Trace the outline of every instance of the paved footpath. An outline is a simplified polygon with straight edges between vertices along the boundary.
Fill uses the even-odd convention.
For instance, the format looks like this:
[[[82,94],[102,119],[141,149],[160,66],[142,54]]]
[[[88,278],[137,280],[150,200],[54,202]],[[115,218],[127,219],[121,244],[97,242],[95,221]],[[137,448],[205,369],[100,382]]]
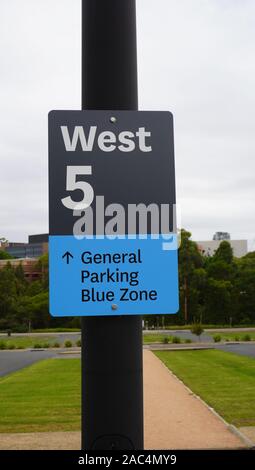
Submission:
[[[151,351],[144,351],[144,391],[145,413],[145,448],[164,449],[229,449],[245,447],[244,442],[237,436],[231,432],[223,421],[216,415],[199,399],[194,396],[190,390],[183,385]]]
[[[144,350],[144,392],[145,418],[145,449],[233,449],[246,447],[244,441],[230,430],[227,425],[200,400],[193,395],[164,365],[151,351]],[[7,434],[0,434],[0,449],[80,449],[80,432],[60,432],[55,433]]]

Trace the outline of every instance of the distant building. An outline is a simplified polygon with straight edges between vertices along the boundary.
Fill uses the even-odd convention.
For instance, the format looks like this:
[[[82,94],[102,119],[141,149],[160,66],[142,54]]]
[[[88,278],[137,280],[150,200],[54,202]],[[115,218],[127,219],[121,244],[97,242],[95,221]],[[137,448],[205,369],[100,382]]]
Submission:
[[[42,274],[42,273],[38,265],[38,259],[36,258],[24,258],[26,259],[19,258],[21,259],[0,260],[0,270],[4,267],[9,263],[15,268],[20,265],[21,263],[23,268],[25,277],[30,282],[41,278]]]
[[[216,232],[213,237],[213,240],[218,240],[222,241],[225,240],[229,241],[230,239],[231,238],[229,233],[227,232]]]
[[[28,241],[30,244],[37,243],[48,243],[49,237],[49,235],[47,234],[38,234],[34,235],[29,235],[28,240]]]
[[[30,235],[28,239],[28,243],[14,242],[9,242],[7,247],[5,247],[5,251],[15,258],[23,259],[28,258],[38,258],[44,254],[48,252],[48,234],[41,234],[39,235]]]
[[[214,240],[206,241],[196,241],[197,244],[200,252],[206,256],[213,256],[222,241],[222,239],[212,239]],[[235,240],[227,239],[227,240],[230,244],[233,250],[233,255],[238,258],[239,258],[246,255],[248,251],[248,245],[247,240]]]

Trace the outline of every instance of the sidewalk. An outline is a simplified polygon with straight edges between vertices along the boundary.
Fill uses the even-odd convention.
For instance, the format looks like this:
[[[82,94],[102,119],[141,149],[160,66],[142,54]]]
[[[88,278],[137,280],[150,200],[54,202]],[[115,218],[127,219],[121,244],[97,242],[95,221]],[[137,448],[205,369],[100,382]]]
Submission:
[[[232,433],[221,419],[216,415],[200,400],[193,395],[166,367],[151,351],[144,350],[144,392],[145,414],[145,448],[164,449],[231,449],[245,447],[244,443],[239,437]]]
[[[163,364],[150,350],[144,350],[144,371],[145,445],[145,449],[233,449],[245,447],[244,441],[232,432],[222,420],[216,415],[200,400],[193,395]],[[55,432],[53,433],[9,434],[0,434],[0,450],[9,449],[80,449],[80,432]]]

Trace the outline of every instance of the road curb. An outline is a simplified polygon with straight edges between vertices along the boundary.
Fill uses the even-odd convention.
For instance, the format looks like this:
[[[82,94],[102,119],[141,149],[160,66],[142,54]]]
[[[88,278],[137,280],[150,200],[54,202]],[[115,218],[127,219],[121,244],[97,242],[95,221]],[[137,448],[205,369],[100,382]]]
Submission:
[[[252,441],[246,436],[237,428],[234,425],[228,424],[228,426],[231,432],[241,439],[249,448],[255,450],[255,442]]]
[[[214,344],[208,344],[202,345],[204,344],[198,345],[191,345],[187,346],[183,345],[178,346],[176,345],[166,345],[158,343],[149,343],[143,345],[143,348],[155,351],[167,350],[169,351],[173,350],[173,351],[194,350],[205,350],[216,349]]]
[[[68,355],[73,354],[71,355],[75,354],[79,355],[81,354],[81,350],[69,350],[67,351],[61,351],[57,354],[62,355]]]

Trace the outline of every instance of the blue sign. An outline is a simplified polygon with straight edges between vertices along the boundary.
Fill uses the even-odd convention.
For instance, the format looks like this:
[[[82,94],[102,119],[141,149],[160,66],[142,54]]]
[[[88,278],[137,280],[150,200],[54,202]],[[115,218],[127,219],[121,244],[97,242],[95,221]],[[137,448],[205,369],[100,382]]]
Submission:
[[[50,307],[51,314],[55,316],[69,316],[76,315],[87,316],[91,315],[142,314],[166,314],[170,312],[174,313],[178,312],[178,282],[176,274],[178,261],[177,256],[176,237],[169,242],[169,249],[164,250],[165,241],[161,239],[149,239],[93,239],[79,240],[72,236],[50,236],[50,274],[51,284]]]
[[[55,317],[72,316],[93,316],[163,314],[177,313],[179,308],[178,289],[178,255],[175,222],[175,184],[173,138],[173,119],[171,113],[164,112],[108,111],[52,111],[49,116],[49,214],[50,230],[49,245],[50,313]]]

